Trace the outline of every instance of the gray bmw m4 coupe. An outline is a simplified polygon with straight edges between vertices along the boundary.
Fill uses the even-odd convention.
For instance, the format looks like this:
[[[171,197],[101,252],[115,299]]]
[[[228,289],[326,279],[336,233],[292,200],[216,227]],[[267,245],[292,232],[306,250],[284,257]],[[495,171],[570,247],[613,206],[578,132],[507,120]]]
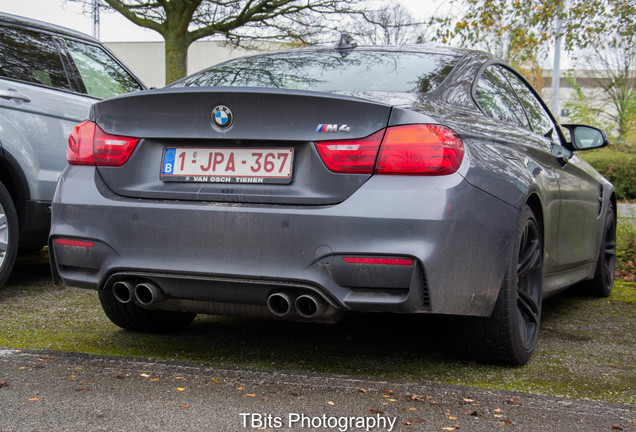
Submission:
[[[116,97],[93,104],[89,118],[75,128],[69,139],[67,168],[59,182],[53,202],[49,244],[55,283],[97,290],[105,313],[117,326],[134,331],[163,332],[183,329],[200,313],[330,323],[349,311],[447,315],[449,323],[459,323],[478,359],[509,364],[523,364],[529,359],[537,341],[543,299],[575,284],[601,297],[611,294],[615,259],[616,204],[613,186],[581,159],[577,152],[608,145],[604,132],[582,125],[559,125],[525,79],[502,61],[483,52],[426,46],[404,47],[343,47],[293,50],[232,60],[180,80],[165,88]]]

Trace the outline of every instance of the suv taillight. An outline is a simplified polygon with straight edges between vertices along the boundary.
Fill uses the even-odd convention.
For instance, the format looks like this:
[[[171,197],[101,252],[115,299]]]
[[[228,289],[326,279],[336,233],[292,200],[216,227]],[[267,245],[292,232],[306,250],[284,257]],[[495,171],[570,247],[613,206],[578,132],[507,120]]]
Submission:
[[[140,140],[136,138],[111,135],[104,132],[96,123],[89,121],[83,121],[74,128],[68,140],[67,157],[68,163],[72,165],[118,166],[124,165],[128,160]]]
[[[353,173],[413,175],[445,175],[454,173],[460,167],[464,153],[464,145],[458,134],[446,126],[431,124],[418,124],[389,127],[363,139],[351,140],[317,142],[316,147],[325,164],[331,171],[341,173]]]

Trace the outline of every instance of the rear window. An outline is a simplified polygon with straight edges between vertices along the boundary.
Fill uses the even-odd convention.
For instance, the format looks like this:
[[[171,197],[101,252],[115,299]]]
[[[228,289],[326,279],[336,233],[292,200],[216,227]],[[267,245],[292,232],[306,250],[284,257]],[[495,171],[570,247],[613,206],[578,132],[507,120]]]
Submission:
[[[457,62],[458,57],[452,55],[432,53],[355,51],[351,52],[334,51],[286,53],[240,58],[211,68],[173,84],[174,87],[187,87],[210,86],[279,88],[330,92],[344,91],[351,92],[379,91],[386,92],[417,92],[426,93],[436,88],[450,72]]]
[[[131,75],[100,47],[93,45],[71,40],[67,40],[67,45],[73,61],[79,72],[87,94],[94,97],[101,98],[106,98],[124,93],[141,90],[141,87]]]

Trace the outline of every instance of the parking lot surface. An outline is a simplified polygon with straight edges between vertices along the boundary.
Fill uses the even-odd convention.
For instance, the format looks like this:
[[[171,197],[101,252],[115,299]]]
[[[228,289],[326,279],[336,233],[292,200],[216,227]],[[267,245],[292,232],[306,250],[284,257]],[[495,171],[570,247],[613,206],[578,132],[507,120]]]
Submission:
[[[1,349],[0,354],[0,398],[3,407],[0,413],[0,431],[237,431],[256,430],[279,431],[432,431],[447,430],[470,431],[587,431],[636,430],[636,407],[628,406],[422,382],[371,379],[362,377],[275,371],[206,367],[199,364],[54,352]]]

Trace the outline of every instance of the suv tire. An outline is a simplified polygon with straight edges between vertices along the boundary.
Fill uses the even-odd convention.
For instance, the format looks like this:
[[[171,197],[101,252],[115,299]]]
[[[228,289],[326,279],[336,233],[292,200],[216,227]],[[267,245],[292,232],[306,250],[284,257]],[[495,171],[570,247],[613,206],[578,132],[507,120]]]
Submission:
[[[2,287],[8,278],[14,265],[16,256],[17,255],[19,230],[16,210],[11,196],[3,184],[0,181],[0,287]]]

